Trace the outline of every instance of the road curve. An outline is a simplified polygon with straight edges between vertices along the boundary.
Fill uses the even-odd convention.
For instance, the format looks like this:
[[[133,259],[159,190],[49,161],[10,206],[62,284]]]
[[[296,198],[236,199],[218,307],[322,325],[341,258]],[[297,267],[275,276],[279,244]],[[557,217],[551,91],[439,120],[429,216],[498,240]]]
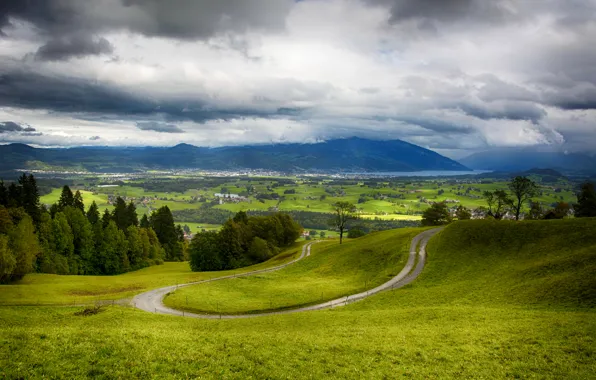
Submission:
[[[195,318],[210,319],[234,319],[286,314],[332,308],[346,305],[358,301],[385,290],[400,288],[412,282],[421,273],[426,261],[426,246],[430,238],[443,228],[435,228],[423,232],[414,237],[411,243],[408,261],[400,273],[385,283],[367,291],[339,298],[319,304],[293,309],[270,312],[234,315],[216,314],[197,314],[169,308],[163,304],[163,299],[167,293],[174,291],[178,288],[237,277],[244,277],[252,275],[280,270],[310,255],[312,242],[303,247],[301,256],[294,260],[279,266],[233,275],[229,275],[211,279],[179,285],[175,285],[156,289],[135,296],[131,302],[135,307],[148,312]],[[419,258],[416,264],[417,253]]]

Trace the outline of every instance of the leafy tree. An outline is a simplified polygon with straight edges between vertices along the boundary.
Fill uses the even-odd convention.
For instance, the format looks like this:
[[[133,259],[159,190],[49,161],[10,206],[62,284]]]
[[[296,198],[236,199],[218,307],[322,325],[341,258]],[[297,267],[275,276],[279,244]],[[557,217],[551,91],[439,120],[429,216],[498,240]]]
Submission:
[[[334,207],[334,212],[333,225],[339,230],[340,238],[340,244],[342,244],[343,238],[343,234],[346,227],[346,224],[349,220],[354,218],[354,214],[356,211],[356,207],[352,203],[343,201],[339,201],[331,205]]]
[[[190,256],[190,266],[193,271],[214,271],[223,269],[224,267],[221,256],[220,249],[220,239],[217,232],[205,232],[196,234],[191,241],[189,248]]]
[[[247,213],[243,211],[238,211],[240,212],[236,213],[232,220],[236,223],[240,223],[247,224],[248,222],[248,217]]]
[[[318,234],[316,230],[310,230],[309,232],[309,236],[314,237],[316,237]]]
[[[182,227],[185,234],[190,235],[191,233],[190,227],[186,224]]]
[[[255,262],[261,262],[266,260],[270,258],[272,254],[270,250],[268,242],[256,236],[252,241],[252,242],[248,251],[248,257]]]
[[[587,182],[582,185],[580,191],[577,195],[578,202],[574,204],[575,216],[578,217],[596,217],[596,192],[595,183]]]
[[[36,261],[36,258],[40,251],[38,240],[34,232],[34,227],[32,219],[29,215],[25,215],[13,229],[8,233],[9,241],[9,246],[16,261],[16,263],[10,280],[19,279],[28,273],[32,272]]]
[[[70,270],[70,266],[74,250],[74,239],[71,228],[65,215],[63,212],[57,212],[52,221],[52,227],[53,237],[51,241],[52,246],[51,250],[65,259],[69,266],[69,273],[73,273]]]
[[[325,238],[326,236],[326,235],[325,231],[321,231],[319,234],[320,238]]]
[[[65,207],[70,206],[74,206],[74,196],[69,186],[65,185],[64,184],[58,203],[59,210],[63,210]]]
[[[16,266],[17,261],[9,245],[9,240],[7,236],[0,234],[0,283],[8,282],[11,278],[11,276]]]
[[[513,209],[515,214],[516,220],[519,220],[520,215],[523,204],[529,201],[538,194],[538,187],[536,183],[526,177],[517,176],[511,180],[508,186],[513,195],[514,199],[512,203]]]
[[[461,205],[459,206],[458,206],[456,210],[455,215],[458,220],[467,220],[471,219],[472,215],[470,211],[465,207]]]
[[[569,215],[569,213],[571,209],[571,205],[565,202],[558,202],[553,209],[546,212],[543,218],[546,219],[562,219]]]
[[[219,243],[222,262],[224,269],[236,268],[242,265],[242,256],[244,251],[242,248],[242,238],[241,229],[238,224],[231,220],[230,220],[224,224],[219,232]]]
[[[99,268],[103,274],[116,274],[124,272],[128,270],[130,265],[129,264],[127,253],[128,249],[128,244],[124,232],[119,229],[114,221],[110,221],[107,227],[105,228],[100,252]]]
[[[512,204],[513,202],[509,197],[507,193],[503,190],[495,190],[494,192],[486,191],[483,194],[488,206],[488,214],[498,220],[502,218],[506,211],[506,207]]]
[[[530,209],[525,218],[525,219],[530,220],[536,220],[543,219],[545,212],[542,206],[539,202],[530,202]]]
[[[100,220],[100,214],[98,208],[98,207],[95,201],[93,201],[86,214],[88,221],[93,225],[97,224]]]
[[[366,235],[366,232],[362,230],[363,229],[359,226],[354,226],[354,227],[349,228],[347,237],[350,238],[358,238]]]
[[[0,206],[0,234],[8,234],[8,233],[14,226],[10,213],[5,207]]]
[[[446,224],[450,223],[452,219],[448,208],[446,202],[440,202],[433,204],[423,212],[423,217],[421,222],[422,226],[437,226]]]
[[[137,226],[132,225],[127,228],[126,234],[128,239],[128,252],[127,254],[131,269],[132,268],[138,268],[143,259],[143,243],[141,239],[140,230]]]
[[[82,196],[79,190],[77,190],[74,195],[73,200],[73,202],[72,206],[77,209],[78,209],[83,213],[85,213],[85,208]]]

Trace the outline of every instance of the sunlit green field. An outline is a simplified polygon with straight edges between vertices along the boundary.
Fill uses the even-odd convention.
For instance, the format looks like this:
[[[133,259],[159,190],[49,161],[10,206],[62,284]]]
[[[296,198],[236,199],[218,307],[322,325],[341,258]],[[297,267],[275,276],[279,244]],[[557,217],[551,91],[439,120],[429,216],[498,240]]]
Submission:
[[[399,273],[407,260],[411,239],[423,229],[402,229],[373,233],[361,238],[346,240],[342,246],[335,241],[314,244],[311,249],[311,257],[279,271],[242,278],[231,279],[178,289],[165,298],[165,304],[171,307],[193,312],[222,313],[230,314],[284,309],[290,307],[302,306],[325,301],[360,292],[372,288],[385,282]]]
[[[27,275],[21,280],[10,285],[0,285],[0,305],[60,305],[92,303],[96,300],[116,300],[130,297],[144,291],[163,286],[185,283],[196,281],[278,265],[291,260],[300,255],[303,242],[300,242],[266,262],[249,267],[229,271],[213,272],[191,272],[188,262],[167,262],[163,265],[154,266],[116,276],[87,276],[40,274],[36,273]]]
[[[129,378],[342,378],[454,378],[512,378],[591,379],[596,371],[596,326],[594,273],[596,249],[595,219],[518,223],[472,221],[451,226],[430,242],[428,263],[420,278],[405,288],[382,293],[360,302],[332,310],[234,320],[201,320],[154,314],[119,306],[109,307],[97,315],[82,317],[73,314],[81,308],[23,307],[0,307],[0,376],[10,378],[74,377]],[[400,238],[396,238],[396,245],[407,244]]]

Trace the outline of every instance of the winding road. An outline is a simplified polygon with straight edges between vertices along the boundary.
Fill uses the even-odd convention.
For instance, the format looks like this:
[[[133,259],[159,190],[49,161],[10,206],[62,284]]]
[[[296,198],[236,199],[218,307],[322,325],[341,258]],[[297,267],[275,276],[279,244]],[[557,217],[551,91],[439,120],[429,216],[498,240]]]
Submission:
[[[301,255],[296,259],[282,265],[260,270],[225,276],[186,284],[169,286],[156,289],[136,295],[131,302],[134,307],[148,312],[195,318],[212,319],[234,319],[285,314],[331,308],[342,306],[361,300],[385,290],[400,288],[410,283],[418,277],[424,267],[426,260],[426,246],[430,238],[443,229],[435,228],[423,232],[414,237],[411,243],[408,261],[400,273],[388,281],[372,289],[319,304],[293,309],[270,312],[234,315],[216,314],[198,314],[186,312],[170,308],[163,304],[163,298],[170,292],[174,291],[178,288],[210,282],[239,277],[243,277],[280,270],[310,255],[311,247],[315,242],[303,246]],[[418,261],[415,260],[418,255]]]

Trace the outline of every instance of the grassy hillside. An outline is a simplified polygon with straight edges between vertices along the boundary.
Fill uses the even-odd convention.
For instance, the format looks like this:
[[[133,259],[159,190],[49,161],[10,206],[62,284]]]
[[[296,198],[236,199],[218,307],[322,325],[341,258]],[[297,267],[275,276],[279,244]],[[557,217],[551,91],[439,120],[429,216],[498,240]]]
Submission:
[[[475,221],[453,224],[430,242],[428,264],[419,279],[405,288],[383,293],[346,307],[330,310],[237,320],[199,320],[154,314],[116,306],[96,315],[85,317],[73,316],[81,308],[0,307],[0,377],[17,378],[47,377],[160,378],[355,378],[513,378],[592,379],[596,370],[596,313],[594,309],[593,289],[596,219],[512,223]],[[396,239],[396,245],[406,244],[404,236]]]
[[[418,290],[416,304],[435,305],[439,304],[553,306],[585,307],[594,308],[596,304],[596,219],[571,219],[569,220],[511,222],[503,221],[471,221],[459,222],[449,226],[429,244],[430,262],[417,286]]]
[[[242,278],[229,279],[180,289],[167,296],[164,303],[171,307],[194,312],[219,313],[241,313],[284,309],[326,301],[372,288],[385,282],[399,273],[407,260],[411,239],[423,230],[419,228],[410,228],[373,233],[359,239],[347,240],[341,246],[335,241],[313,244],[310,257],[280,271]]]
[[[91,303],[96,300],[116,300],[132,296],[141,292],[159,287],[202,280],[234,273],[240,273],[282,264],[299,256],[304,242],[300,242],[282,252],[268,261],[248,267],[228,271],[210,272],[191,272],[188,262],[168,262],[163,265],[149,267],[136,271],[114,276],[86,276],[42,274],[36,273],[27,275],[20,281],[7,285],[0,285],[0,306],[5,305],[68,305],[86,303]]]

